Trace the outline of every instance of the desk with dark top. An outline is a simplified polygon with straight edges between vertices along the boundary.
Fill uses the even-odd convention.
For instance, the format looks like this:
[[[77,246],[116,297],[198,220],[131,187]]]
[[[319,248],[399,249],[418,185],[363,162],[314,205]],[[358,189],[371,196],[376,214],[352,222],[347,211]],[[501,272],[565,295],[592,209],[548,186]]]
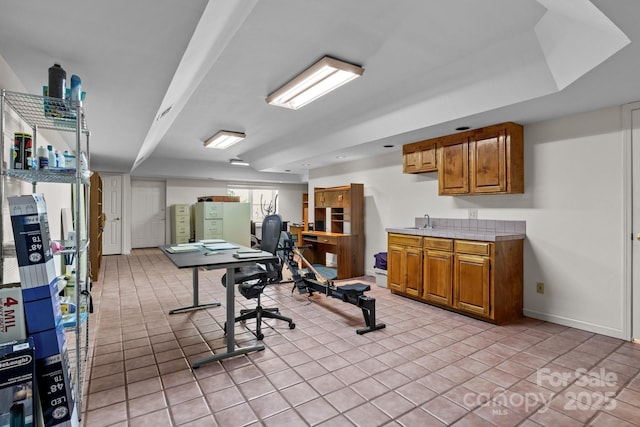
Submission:
[[[162,251],[173,263],[178,268],[192,268],[193,274],[193,305],[172,310],[169,314],[173,314],[216,306],[220,306],[220,303],[199,304],[198,295],[198,268],[205,267],[212,269],[226,269],[226,324],[228,325],[226,333],[226,341],[227,347],[226,351],[194,362],[191,367],[197,368],[206,363],[265,349],[263,344],[236,348],[235,343],[234,328],[235,310],[234,306],[235,298],[235,289],[234,282],[235,268],[252,265],[258,262],[272,261],[277,258],[269,252],[263,252],[252,258],[241,259],[234,257],[236,249],[210,251],[203,247],[197,251],[173,253],[169,252],[170,245],[160,246]]]

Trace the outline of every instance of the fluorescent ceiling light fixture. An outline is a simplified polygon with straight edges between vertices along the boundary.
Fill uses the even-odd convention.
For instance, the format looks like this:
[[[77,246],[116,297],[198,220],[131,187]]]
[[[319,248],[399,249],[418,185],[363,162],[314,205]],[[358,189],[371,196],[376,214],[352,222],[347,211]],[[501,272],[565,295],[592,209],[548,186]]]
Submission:
[[[240,159],[230,159],[230,164],[240,166],[249,166],[249,163],[244,161]]]
[[[269,104],[296,110],[305,105],[326,94],[363,74],[364,69],[356,65],[337,60],[330,57],[326,56],[317,62],[267,97],[265,101]]]
[[[227,148],[238,142],[246,137],[244,133],[221,130],[211,137],[204,142],[204,146],[208,148],[226,149]]]

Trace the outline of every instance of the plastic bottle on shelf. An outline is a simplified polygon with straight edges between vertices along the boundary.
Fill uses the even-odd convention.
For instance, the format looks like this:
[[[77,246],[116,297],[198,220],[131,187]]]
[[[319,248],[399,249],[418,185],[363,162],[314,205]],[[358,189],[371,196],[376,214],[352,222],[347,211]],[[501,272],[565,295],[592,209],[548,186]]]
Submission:
[[[54,168],[56,164],[55,153],[52,145],[48,145],[47,148],[48,160],[48,164],[49,168]]]
[[[53,66],[48,69],[48,96],[51,97],[64,99],[66,94],[66,72],[59,64],[55,63]]]
[[[10,156],[10,168],[14,170],[16,165],[15,165],[18,154],[18,153],[14,144],[11,145]]]
[[[55,150],[55,166],[58,168],[64,168],[65,166],[65,160],[63,154],[59,150]]]
[[[76,106],[81,104],[81,80],[79,76],[73,74],[70,80],[71,92],[70,94],[71,106],[75,108]]]
[[[75,169],[76,167],[76,159],[74,155],[72,154],[67,150],[65,150],[63,154],[65,161],[65,166],[63,166],[67,169]]]
[[[37,148],[37,162],[38,160],[37,169],[40,170],[47,170],[49,167],[49,159],[47,147],[41,146]]]
[[[37,169],[37,157],[33,157],[32,135],[24,133],[24,147],[23,169]]]
[[[87,166],[87,160],[86,153],[83,151],[81,151],[80,160],[81,158],[81,168],[83,171],[88,169]]]

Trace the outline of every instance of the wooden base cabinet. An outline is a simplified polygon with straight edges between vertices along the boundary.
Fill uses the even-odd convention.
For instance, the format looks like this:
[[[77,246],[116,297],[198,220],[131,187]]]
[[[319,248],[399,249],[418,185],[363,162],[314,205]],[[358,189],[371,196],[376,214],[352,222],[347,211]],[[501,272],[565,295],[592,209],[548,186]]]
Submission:
[[[474,315],[485,316],[490,317],[491,313],[490,294],[490,258],[464,254],[455,254],[453,291],[454,297],[453,307],[461,311]]]
[[[453,305],[453,294],[452,290],[453,276],[453,253],[428,249],[425,253],[423,268],[424,266],[424,286],[423,297],[426,301],[448,306]]]
[[[422,293],[423,282],[422,277],[422,238],[417,236],[411,236],[396,234],[390,234],[388,244],[388,286],[392,291],[396,291],[412,297],[420,297]]]
[[[487,242],[414,236],[390,233],[388,249],[388,286],[392,292],[477,318],[499,324],[508,322],[522,317],[523,301],[523,240],[515,240]],[[422,243],[422,256],[417,256],[417,248]]]

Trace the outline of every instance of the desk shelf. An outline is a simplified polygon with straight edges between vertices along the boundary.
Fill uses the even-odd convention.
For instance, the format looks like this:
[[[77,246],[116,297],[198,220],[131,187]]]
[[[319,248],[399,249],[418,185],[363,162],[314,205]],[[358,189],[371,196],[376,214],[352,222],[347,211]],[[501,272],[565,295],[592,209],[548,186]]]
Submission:
[[[317,228],[313,231],[304,231],[302,235],[303,243],[312,245],[303,256],[313,263],[326,264],[326,253],[336,254],[338,272],[337,279],[344,279],[364,275],[364,195],[363,184],[352,184],[346,186],[322,188],[316,188],[314,195],[315,204],[314,209],[314,222]]]

